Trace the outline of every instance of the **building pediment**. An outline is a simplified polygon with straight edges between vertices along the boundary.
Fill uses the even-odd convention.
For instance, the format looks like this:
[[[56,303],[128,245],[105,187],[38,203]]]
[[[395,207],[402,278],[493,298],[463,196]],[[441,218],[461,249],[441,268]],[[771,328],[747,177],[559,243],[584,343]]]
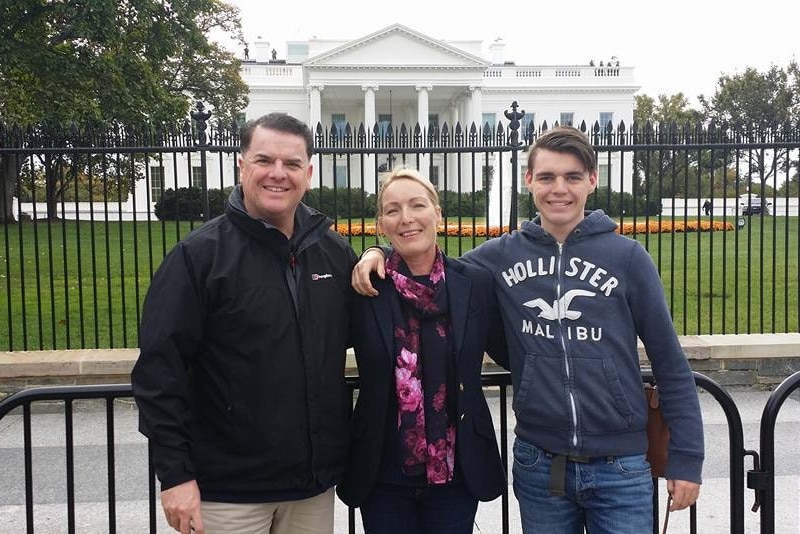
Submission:
[[[488,66],[489,62],[443,41],[432,38],[399,24],[395,24],[364,37],[351,41],[326,52],[310,58],[302,64],[310,70],[343,69],[390,69],[403,68],[426,69],[469,69],[482,70]]]

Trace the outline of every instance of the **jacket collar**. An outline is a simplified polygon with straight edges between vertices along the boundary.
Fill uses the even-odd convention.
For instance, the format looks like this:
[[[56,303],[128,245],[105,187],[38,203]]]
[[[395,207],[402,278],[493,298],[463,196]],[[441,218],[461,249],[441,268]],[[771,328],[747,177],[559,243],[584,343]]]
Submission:
[[[254,218],[247,213],[244,206],[241,185],[237,185],[229,195],[226,213],[234,224],[255,239],[268,245],[274,244],[274,241],[285,242],[286,238],[276,227],[265,221]],[[294,233],[289,241],[293,250],[298,253],[317,240],[333,224],[333,220],[316,210],[300,202],[295,212],[295,226]]]
[[[466,331],[471,293],[471,279],[463,273],[464,268],[461,263],[445,257],[445,271],[446,287],[449,303],[452,340],[457,359],[461,353],[464,338]],[[394,358],[394,343],[392,310],[395,306],[399,312],[399,301],[395,294],[393,284],[390,278],[380,279],[373,275],[372,280],[373,286],[377,289],[381,296],[369,299],[380,327],[380,334],[388,353]]]

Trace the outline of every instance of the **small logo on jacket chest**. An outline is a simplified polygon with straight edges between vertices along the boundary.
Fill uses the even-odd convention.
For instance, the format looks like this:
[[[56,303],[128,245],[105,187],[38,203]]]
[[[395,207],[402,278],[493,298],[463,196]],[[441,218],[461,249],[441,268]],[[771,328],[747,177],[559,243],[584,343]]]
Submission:
[[[320,280],[322,279],[333,278],[333,275],[330,273],[320,274],[316,273],[312,273],[310,278],[314,281]]]

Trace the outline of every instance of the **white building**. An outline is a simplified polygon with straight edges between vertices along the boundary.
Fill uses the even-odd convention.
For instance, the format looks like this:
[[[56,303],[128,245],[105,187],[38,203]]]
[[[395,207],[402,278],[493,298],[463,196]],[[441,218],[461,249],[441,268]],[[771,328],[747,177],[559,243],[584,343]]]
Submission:
[[[599,64],[543,66],[517,65],[505,57],[504,43],[499,39],[488,46],[490,59],[483,58],[481,41],[441,41],[399,24],[393,25],[352,41],[315,39],[287,43],[285,58],[279,59],[277,51],[266,41],[258,40],[242,64],[242,77],[250,88],[250,101],[244,116],[248,120],[270,112],[286,112],[306,121],[314,130],[318,122],[329,131],[332,125],[369,128],[405,125],[412,130],[417,123],[426,130],[429,126],[485,124],[509,124],[503,114],[515,100],[524,112],[521,132],[531,123],[538,129],[542,122],[581,125],[632,123],[636,85],[631,66],[620,66],[618,61]],[[471,164],[470,157],[436,154],[424,156],[420,167],[439,188],[457,189],[459,176],[454,169],[460,168],[461,189],[465,191],[484,187],[480,176],[500,170],[503,176],[510,176],[510,163],[491,155],[487,170],[486,161]],[[164,189],[197,184],[200,170],[198,157],[181,154],[150,165],[149,188],[137,183],[136,202],[139,212],[154,204]],[[362,170],[361,158],[338,158],[335,166],[331,156],[315,161],[314,184],[345,186],[348,182],[369,192],[375,192],[375,169],[382,170],[385,154],[365,156]],[[631,191],[631,162],[620,162],[620,152],[600,159],[600,185],[611,183],[612,189]],[[210,188],[232,185],[236,154],[208,154],[207,183]],[[502,192],[490,187],[489,202],[497,207],[501,193],[504,199],[510,199],[510,185],[505,185]],[[506,220],[510,202],[505,200],[503,214],[490,214],[493,221]],[[520,157],[520,177],[525,176],[525,157]]]
[[[632,123],[636,86],[632,67],[609,61],[605,66],[584,65],[548,66],[517,65],[505,57],[504,43],[499,39],[489,45],[490,60],[481,56],[482,43],[478,41],[449,42],[436,39],[398,23],[352,41],[315,39],[287,43],[286,59],[279,59],[269,42],[259,41],[254,44],[254,55],[243,63],[242,76],[250,88],[250,103],[246,110],[247,120],[274,111],[288,112],[315,127],[319,122],[327,129],[348,123],[356,130],[361,123],[370,131],[376,123],[381,127],[405,124],[412,130],[417,123],[424,129],[431,125],[473,124],[496,126],[498,121],[508,122],[502,114],[514,100],[524,112],[522,130],[531,122],[538,128],[544,120],[548,125],[570,123],[578,127],[584,121],[589,129],[596,121],[602,124]],[[610,175],[613,189],[631,190],[630,176],[622,177],[604,161],[600,170],[601,185],[606,185]],[[325,178],[335,176],[344,183],[342,169],[317,169],[322,173],[324,185],[330,185]],[[437,172],[442,168],[434,161],[431,167],[433,182],[441,184]]]

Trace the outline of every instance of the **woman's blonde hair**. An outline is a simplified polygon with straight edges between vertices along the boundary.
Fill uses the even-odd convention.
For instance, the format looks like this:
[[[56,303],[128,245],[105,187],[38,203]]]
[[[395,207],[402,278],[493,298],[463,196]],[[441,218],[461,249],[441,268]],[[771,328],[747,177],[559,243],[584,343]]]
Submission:
[[[409,179],[417,182],[425,188],[427,196],[435,207],[440,207],[438,193],[433,185],[417,170],[405,167],[396,167],[391,172],[381,185],[377,197],[377,217],[383,216],[383,207],[382,202],[385,190],[391,184],[400,179]]]

